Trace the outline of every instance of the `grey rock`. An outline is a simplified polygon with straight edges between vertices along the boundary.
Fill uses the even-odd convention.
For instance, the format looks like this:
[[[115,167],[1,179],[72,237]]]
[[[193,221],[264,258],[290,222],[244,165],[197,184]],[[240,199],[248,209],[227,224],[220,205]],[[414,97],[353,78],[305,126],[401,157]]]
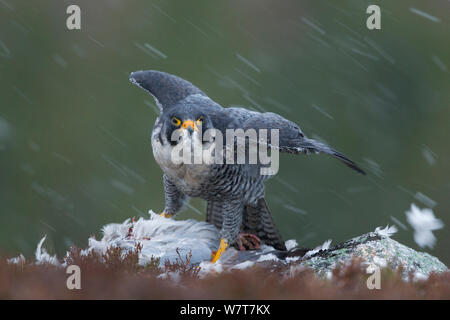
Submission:
[[[302,265],[312,268],[322,275],[324,272],[331,271],[337,264],[347,262],[353,258],[362,258],[369,266],[388,267],[397,271],[401,266],[403,274],[406,278],[409,274],[428,276],[433,272],[443,272],[448,270],[446,266],[437,258],[427,253],[416,251],[386,236],[379,235],[378,233],[371,232],[352,239],[329,249],[316,253],[302,262]]]
[[[288,263],[296,268],[308,268],[312,269],[320,276],[325,277],[329,275],[331,271],[339,265],[346,264],[356,258],[363,260],[364,265],[370,270],[376,267],[383,268],[390,268],[394,270],[401,270],[404,278],[407,279],[411,273],[415,279],[427,278],[433,272],[437,273],[448,271],[448,268],[437,258],[427,253],[419,252],[400,243],[385,235],[380,234],[376,232],[371,232],[354,238],[343,243],[324,250],[320,250],[316,252],[303,254],[297,249],[290,250],[289,252],[271,251],[266,248],[261,252],[244,252],[235,254],[234,256],[230,253],[227,263],[240,263],[246,260],[255,261],[256,264],[263,264],[267,265],[267,260],[261,263],[257,260],[264,260],[264,256],[271,254],[277,258],[271,266]]]

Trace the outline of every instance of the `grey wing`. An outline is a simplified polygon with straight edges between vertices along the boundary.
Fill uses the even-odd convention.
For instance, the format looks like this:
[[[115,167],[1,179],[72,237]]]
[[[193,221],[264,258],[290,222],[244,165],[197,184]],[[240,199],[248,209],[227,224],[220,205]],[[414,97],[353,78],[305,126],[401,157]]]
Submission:
[[[188,81],[174,75],[159,71],[153,70],[147,70],[143,71],[137,71],[130,74],[130,81],[134,84],[150,93],[155,99],[161,111],[162,111],[171,107],[180,101],[192,95],[206,96],[201,90]]]
[[[257,130],[260,129],[279,129],[279,145],[278,147],[281,152],[291,153],[295,154],[324,153],[338,159],[352,169],[362,174],[366,173],[353,161],[344,155],[324,143],[311,139],[307,138],[298,125],[274,113],[266,112],[268,113],[260,113],[248,118],[243,124],[244,131],[250,128]],[[269,143],[270,146],[270,133],[268,133]]]

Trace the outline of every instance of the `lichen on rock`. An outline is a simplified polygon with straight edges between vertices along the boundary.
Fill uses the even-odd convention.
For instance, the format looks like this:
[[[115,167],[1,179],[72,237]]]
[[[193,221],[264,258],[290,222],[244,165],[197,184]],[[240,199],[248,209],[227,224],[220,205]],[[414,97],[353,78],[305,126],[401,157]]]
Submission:
[[[387,267],[391,269],[401,271],[405,279],[411,274],[420,277],[427,277],[433,272],[443,272],[448,270],[446,266],[437,258],[427,253],[419,252],[396,241],[387,236],[375,232],[371,232],[354,238],[327,250],[321,251],[301,262],[301,265],[314,269],[320,275],[325,274],[333,269],[339,264],[346,263],[355,258],[361,259],[370,268],[378,267],[383,268]]]

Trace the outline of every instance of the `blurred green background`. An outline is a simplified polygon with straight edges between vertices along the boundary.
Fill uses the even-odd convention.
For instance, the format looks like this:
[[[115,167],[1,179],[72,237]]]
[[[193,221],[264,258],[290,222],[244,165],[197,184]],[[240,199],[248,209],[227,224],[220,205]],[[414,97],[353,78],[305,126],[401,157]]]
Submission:
[[[46,247],[60,255],[72,244],[85,247],[89,235],[101,235],[100,228],[107,223],[120,222],[132,216],[146,216],[149,209],[160,212],[164,205],[161,171],[154,161],[150,144],[150,133],[156,117],[156,106],[151,96],[129,83],[129,72],[144,69],[154,69],[176,74],[192,82],[223,106],[241,105],[257,110],[272,111],[298,123],[308,136],[322,139],[355,160],[369,172],[362,177],[325,155],[302,157],[282,154],[279,175],[267,183],[267,200],[285,240],[295,238],[303,246],[314,247],[331,238],[335,244],[387,224],[397,224],[399,231],[394,238],[417,249],[405,212],[413,202],[422,207],[431,207],[446,226],[435,233],[438,239],[435,249],[425,249],[450,264],[450,238],[446,227],[450,224],[450,150],[449,146],[450,130],[450,1],[380,1],[270,0],[134,1],[116,0],[100,1],[0,0],[0,251],[12,255],[21,252],[31,256],[44,233],[48,235]],[[77,3],[81,8],[82,30],[69,31],[66,27],[66,7]],[[195,198],[178,219],[204,219],[206,204]],[[370,3],[381,6],[381,30],[368,30],[366,8]]]

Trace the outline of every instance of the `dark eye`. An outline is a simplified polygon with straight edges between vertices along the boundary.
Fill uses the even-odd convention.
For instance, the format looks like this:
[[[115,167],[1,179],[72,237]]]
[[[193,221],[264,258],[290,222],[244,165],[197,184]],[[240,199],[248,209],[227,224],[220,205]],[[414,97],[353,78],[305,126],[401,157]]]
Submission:
[[[199,125],[203,122],[203,116],[200,116],[196,121],[198,126]]]
[[[178,127],[179,125],[180,127],[181,121],[181,120],[176,117],[172,117],[171,121],[172,123],[173,124]]]

